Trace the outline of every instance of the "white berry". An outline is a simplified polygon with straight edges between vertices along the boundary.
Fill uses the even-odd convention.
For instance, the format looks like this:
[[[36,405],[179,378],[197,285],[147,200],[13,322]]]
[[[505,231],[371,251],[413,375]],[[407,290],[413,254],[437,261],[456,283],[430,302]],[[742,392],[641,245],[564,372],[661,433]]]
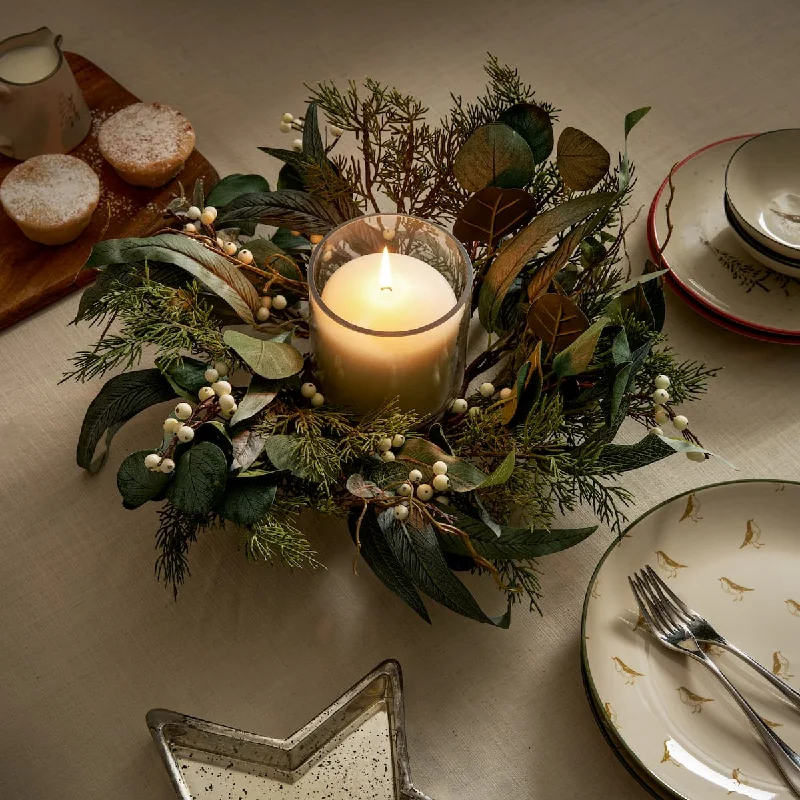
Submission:
[[[208,225],[214,222],[215,219],[217,218],[218,212],[216,208],[212,206],[206,206],[201,213],[200,218],[203,223]]]
[[[499,395],[501,400],[508,400],[512,396],[513,392],[511,388],[506,387],[500,390],[500,394]]]
[[[292,149],[296,152],[302,152],[303,144],[301,139],[297,138],[292,143]]]
[[[195,220],[200,218],[201,214],[201,210],[196,206],[190,206],[187,211],[186,214],[189,219]]]
[[[287,307],[288,302],[285,296],[278,294],[272,300],[272,304],[275,309],[280,311]]]
[[[305,398],[309,399],[313,397],[317,392],[317,388],[315,384],[310,382],[306,382],[301,387],[301,395]]]
[[[669,421],[669,415],[667,411],[661,406],[656,406],[654,412],[654,416],[655,422],[659,425],[663,425]]]
[[[440,460],[433,463],[432,470],[435,475],[443,475],[447,473],[448,467],[445,462]]]
[[[252,263],[253,259],[253,255],[251,251],[245,248],[241,249],[236,257],[243,263],[248,264]]]
[[[181,421],[173,417],[170,417],[165,420],[163,424],[163,429],[166,434],[175,434],[182,424]]]
[[[213,397],[214,397],[215,393],[211,386],[203,386],[198,392],[198,397],[201,402],[208,400]]]
[[[282,133],[289,133],[292,129],[293,126],[289,123],[282,120],[279,124],[279,128]]]
[[[310,398],[310,402],[313,407],[319,407],[324,404],[325,400],[323,394],[317,392]]]
[[[663,436],[664,432],[662,428],[657,426],[656,426],[649,428],[649,432],[651,435],[658,436]]]
[[[458,398],[453,400],[451,404],[451,410],[453,413],[460,414],[467,412],[468,405],[467,400],[463,398]]]
[[[704,453],[699,451],[690,451],[686,453],[687,458],[692,461],[697,462],[705,461],[706,459]]]
[[[234,401],[234,403],[231,407],[231,408],[223,412],[226,416],[226,418],[229,418],[235,414],[238,408],[238,406]]]
[[[659,375],[654,379],[654,384],[657,389],[668,389],[670,385],[670,380],[668,376],[664,375]]]
[[[175,461],[169,458],[164,458],[159,466],[160,472],[169,474],[173,472],[175,468]]]
[[[422,472],[418,469],[414,469],[409,472],[408,477],[409,481],[413,484],[417,484],[422,480],[423,476]]]
[[[292,114],[288,112],[287,112],[282,115],[281,120],[282,122],[287,123],[291,123],[295,120]]]
[[[479,388],[479,392],[483,398],[487,398],[491,397],[495,393],[495,389],[494,385],[490,382],[483,382]]]
[[[229,368],[227,364],[223,362],[216,362],[214,367],[217,371],[219,376],[223,377],[228,374]]]
[[[158,469],[161,463],[161,456],[156,453],[151,453],[146,456],[144,460],[145,467],[149,470],[153,471]]]
[[[381,458],[384,462],[391,462],[395,461],[395,454],[390,450],[379,453]]]
[[[405,443],[406,439],[404,435],[400,434],[395,434],[392,440],[392,447],[397,448],[401,448]]]
[[[175,409],[175,414],[178,419],[182,421],[189,419],[192,415],[193,411],[192,407],[188,403],[182,402],[177,405]]]
[[[177,432],[177,436],[180,441],[185,443],[191,441],[194,437],[194,431],[191,427],[183,425]]]
[[[676,415],[673,420],[673,424],[677,431],[681,431],[685,430],[689,426],[689,422],[687,417],[683,415]]]
[[[269,307],[262,305],[257,309],[256,316],[257,320],[261,322],[266,322],[269,318],[271,313]]]
[[[231,384],[227,381],[223,380],[219,380],[212,384],[212,388],[217,396],[230,395],[232,390]]]
[[[218,370],[210,366],[204,373],[205,380],[209,382],[209,384],[213,383],[218,380],[220,376]]]
[[[216,237],[216,242],[219,248],[224,249],[224,244],[225,244],[221,237],[217,236],[219,237]]]
[[[399,504],[394,507],[394,515],[396,519],[400,520],[404,520],[408,518],[409,514],[409,509],[407,505]]]
[[[469,415],[474,418],[475,417],[479,416],[481,414],[481,410],[478,406],[474,406],[469,409]]]
[[[197,228],[195,224],[191,223],[187,223],[186,225],[185,223],[183,230],[188,233],[197,233]]]
[[[664,389],[656,389],[652,392],[651,396],[654,402],[658,404],[662,404],[666,403],[669,399],[669,393]]]
[[[311,243],[315,245],[320,243],[323,240],[324,236],[320,234],[311,234],[309,238]]]
[[[264,308],[271,309],[273,306],[273,299],[268,295],[264,295],[261,299],[261,304]]]
[[[434,491],[431,485],[426,483],[418,485],[416,492],[418,499],[424,502],[430,500],[433,496]]]
[[[379,451],[384,452],[390,450],[392,447],[392,439],[389,437],[384,437],[379,440],[377,445]]]
[[[233,242],[226,242],[224,245],[224,250],[226,254],[230,255],[234,255],[237,250],[237,245]]]
[[[443,474],[436,474],[433,479],[432,483],[435,490],[440,491],[446,491],[450,485],[450,481],[447,475]]]
[[[236,406],[236,402],[234,397],[230,394],[224,394],[219,397],[219,404],[220,408],[224,411],[229,411]]]
[[[401,496],[411,496],[413,493],[413,486],[407,482],[400,485],[397,490],[397,494]]]
[[[329,129],[332,135],[337,138],[343,135],[344,131],[341,127],[335,125],[331,125]]]

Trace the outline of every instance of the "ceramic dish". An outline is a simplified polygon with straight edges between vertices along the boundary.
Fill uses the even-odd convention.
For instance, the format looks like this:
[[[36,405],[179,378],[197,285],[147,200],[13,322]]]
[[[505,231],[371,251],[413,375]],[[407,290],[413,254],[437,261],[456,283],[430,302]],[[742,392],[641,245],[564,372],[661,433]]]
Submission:
[[[748,232],[741,224],[730,205],[726,197],[723,205],[726,218],[731,229],[736,236],[742,248],[755,260],[776,271],[795,278],[800,277],[800,258],[788,258],[773,252],[765,247]]]
[[[752,259],[744,250],[727,222],[723,206],[725,168],[733,152],[745,137],[735,137],[708,146],[687,157],[672,170],[675,192],[671,208],[673,231],[664,255],[659,257],[660,248],[667,235],[666,207],[670,194],[667,179],[660,187],[651,206],[648,221],[648,238],[653,258],[667,268],[679,286],[701,304],[738,325],[785,336],[800,336],[800,281],[775,272]]]
[[[624,760],[663,795],[692,800],[723,800],[734,794],[758,800],[791,800],[795,798],[741,712],[712,675],[698,663],[665,650],[646,630],[636,608],[625,577],[649,562],[691,606],[707,616],[720,631],[795,687],[800,686],[800,587],[797,580],[796,510],[800,501],[800,483],[769,481],[740,481],[706,487],[670,499],[636,521],[602,558],[587,589],[582,625],[582,654],[591,698],[615,737]],[[761,714],[790,746],[800,752],[800,716],[773,688],[730,655],[712,647],[712,655]]]
[[[749,234],[765,248],[780,255],[792,258],[800,258],[800,136],[800,129],[786,129],[767,132],[752,138],[740,145],[731,156],[726,172],[725,186],[726,194],[736,217]]]

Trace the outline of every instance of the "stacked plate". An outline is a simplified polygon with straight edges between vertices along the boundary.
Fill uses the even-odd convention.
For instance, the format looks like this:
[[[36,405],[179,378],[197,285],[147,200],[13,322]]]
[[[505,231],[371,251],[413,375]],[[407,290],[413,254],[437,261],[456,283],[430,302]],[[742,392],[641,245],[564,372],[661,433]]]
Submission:
[[[605,553],[587,589],[582,624],[582,658],[587,693],[600,727],[614,751],[637,780],[655,797],[691,800],[724,800],[734,794],[758,800],[789,800],[795,798],[740,710],[707,669],[690,659],[663,649],[647,630],[637,612],[626,578],[649,562],[687,604],[705,616],[724,635],[796,688],[800,686],[800,591],[795,518],[800,496],[800,482],[742,481],[705,487],[670,499],[635,522]],[[800,752],[800,714],[766,682],[729,654],[711,647],[710,654],[776,732],[795,750]]]
[[[652,203],[648,221],[648,239],[654,260],[669,270],[666,279],[677,295],[701,315],[728,330],[756,339],[787,344],[800,344],[800,161],[795,154],[800,150],[800,130],[785,130],[754,136],[733,137],[704,147],[677,164],[660,187]]]

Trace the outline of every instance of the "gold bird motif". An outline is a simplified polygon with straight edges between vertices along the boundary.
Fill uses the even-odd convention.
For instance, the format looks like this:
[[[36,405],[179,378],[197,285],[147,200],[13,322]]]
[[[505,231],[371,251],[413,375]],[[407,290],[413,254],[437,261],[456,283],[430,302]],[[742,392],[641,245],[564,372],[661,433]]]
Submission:
[[[699,643],[700,648],[708,655],[713,657],[714,656],[718,657],[724,655],[726,651],[724,649],[717,645],[709,643]]]
[[[676,577],[679,569],[685,568],[688,566],[675,561],[664,553],[664,551],[659,550],[654,552],[656,553],[658,566],[667,573],[667,577],[672,578]]]
[[[732,771],[731,775],[733,779],[736,783],[738,789],[738,786],[743,784],[748,785],[746,781],[741,777],[740,768],[736,768]],[[729,795],[735,792],[736,788],[727,792],[728,796]]]
[[[677,688],[681,702],[693,709],[691,713],[701,713],[702,711],[703,704],[713,702],[713,699],[703,697],[694,693],[686,687],[682,686]]]
[[[754,589],[745,587],[732,581],[726,577],[720,577],[719,579],[721,587],[723,591],[734,596],[734,602],[743,600],[744,593],[754,591]]]
[[[686,507],[679,521],[681,522],[687,519],[689,519],[694,522],[698,522],[702,518],[699,514],[700,508],[700,503],[695,494],[692,493],[688,495]]]
[[[761,540],[761,529],[753,519],[751,519],[746,521],[746,532],[744,540],[739,549],[743,549],[749,545],[753,546],[755,549],[759,549],[765,545]]]
[[[781,483],[779,484],[778,484],[774,491],[777,492],[781,492],[785,490],[785,484]]]
[[[610,722],[615,728],[619,727],[618,722],[618,716],[611,706],[610,702],[606,702],[604,705],[606,715]]]
[[[767,726],[774,729],[778,727],[782,727],[783,724],[778,722],[774,722],[762,717],[762,719]]]
[[[643,615],[639,613],[635,624],[632,629],[634,631],[638,630],[641,626],[643,629],[646,625],[646,621]]]
[[[644,677],[644,673],[639,672],[630,667],[626,664],[618,657],[612,657],[612,659],[615,663],[615,668],[618,673],[624,676],[626,685],[633,685],[637,677]]]
[[[679,767],[681,766],[670,754],[668,746],[669,740],[664,740],[664,748],[662,758],[660,763],[670,762],[674,764]]]
[[[592,588],[591,595],[592,598],[597,599],[601,597],[601,594],[599,590],[599,581],[595,581],[595,582]]]
[[[785,602],[787,606],[789,613],[796,617],[800,617],[800,602],[792,599],[786,599]]]
[[[789,660],[779,651],[775,651],[773,655],[773,674],[780,677],[789,678],[795,677],[789,671]]]

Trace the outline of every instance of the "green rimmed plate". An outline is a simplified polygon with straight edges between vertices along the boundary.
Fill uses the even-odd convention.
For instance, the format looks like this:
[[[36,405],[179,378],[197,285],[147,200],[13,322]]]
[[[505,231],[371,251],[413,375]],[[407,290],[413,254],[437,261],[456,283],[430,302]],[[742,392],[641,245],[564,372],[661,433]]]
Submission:
[[[739,795],[758,800],[789,800],[793,796],[740,711],[712,675],[699,664],[666,651],[650,635],[637,615],[625,577],[649,562],[688,604],[707,616],[718,629],[794,686],[800,686],[800,537],[796,520],[800,501],[800,483],[755,480],[734,482],[705,487],[672,498],[636,520],[603,556],[588,586],[582,622],[582,656],[589,695],[623,760],[656,794],[693,800],[714,800]],[[713,656],[760,712],[790,745],[800,752],[800,715],[771,687],[728,654],[715,650]]]

